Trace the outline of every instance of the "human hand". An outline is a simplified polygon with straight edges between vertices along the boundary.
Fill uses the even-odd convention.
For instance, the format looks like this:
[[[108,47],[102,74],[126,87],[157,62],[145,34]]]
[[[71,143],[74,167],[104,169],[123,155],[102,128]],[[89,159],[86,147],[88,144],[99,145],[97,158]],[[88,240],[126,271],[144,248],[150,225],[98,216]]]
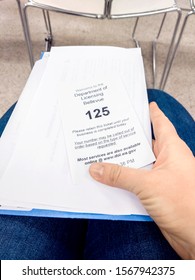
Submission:
[[[155,138],[153,145],[153,149],[156,157],[156,161],[151,170],[139,169],[130,168],[108,163],[95,163],[91,165],[89,171],[91,176],[96,180],[107,185],[124,189],[134,193],[138,197],[148,213],[156,223],[169,243],[180,256],[185,259],[195,259],[195,159],[192,153],[185,143],[180,139],[174,127],[168,119],[153,101],[150,105],[150,112]]]

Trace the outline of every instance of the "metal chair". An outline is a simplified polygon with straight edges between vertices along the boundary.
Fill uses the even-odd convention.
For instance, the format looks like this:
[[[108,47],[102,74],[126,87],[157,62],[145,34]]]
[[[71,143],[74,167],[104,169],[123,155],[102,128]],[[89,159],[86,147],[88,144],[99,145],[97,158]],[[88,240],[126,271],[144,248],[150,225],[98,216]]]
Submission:
[[[110,19],[114,19],[131,18],[135,17],[136,19],[132,34],[132,38],[135,42],[136,46],[139,47],[139,43],[135,36],[136,30],[138,23],[140,17],[146,16],[150,16],[158,14],[162,14],[164,15],[161,22],[159,30],[154,40],[152,45],[153,53],[153,59],[152,57],[153,63],[153,86],[156,87],[156,45],[160,35],[167,13],[176,12],[178,16],[177,17],[174,29],[173,28],[173,33],[166,59],[161,79],[159,88],[162,88],[163,80],[169,66],[172,50],[173,52],[175,39],[181,17],[181,10],[177,4],[175,0],[109,0],[108,16]]]
[[[32,8],[38,8],[42,10],[46,28],[47,32],[47,35],[45,39],[46,43],[46,51],[49,51],[52,44],[53,37],[52,32],[51,24],[49,14],[50,11],[73,15],[78,16],[94,18],[102,19],[107,16],[107,9],[109,0],[69,0],[28,0],[22,9],[22,22],[29,55],[31,66],[32,68],[34,64],[34,58],[31,38],[30,36],[30,32],[28,20],[27,9]]]
[[[184,30],[186,26],[187,21],[190,16],[195,14],[195,1],[193,0],[189,0],[189,8],[180,8],[184,11],[187,11],[187,13],[184,18],[176,43],[170,59],[169,64],[167,68],[167,70],[165,74],[164,79],[161,86],[164,88],[166,84],[171,68],[175,57],[179,46],[184,32]]]
[[[23,20],[23,27],[29,55],[31,66],[34,66],[34,60],[32,44],[28,22],[27,11],[30,7],[42,9],[47,31],[47,35],[45,39],[46,43],[46,51],[50,50],[53,38],[50,19],[49,15],[49,11],[60,12],[66,14],[102,19],[107,18],[111,20],[114,19],[120,19],[124,18],[135,17],[136,20],[132,35],[132,38],[135,42],[137,47],[139,47],[139,43],[135,36],[139,18],[145,16],[160,14],[164,14],[158,33],[153,42],[153,59],[152,57],[153,65],[153,75],[154,87],[156,87],[156,45],[160,35],[167,13],[176,12],[178,16],[177,17],[172,37],[160,83],[160,88],[162,88],[164,77],[167,72],[167,68],[169,67],[170,60],[179,23],[181,16],[181,10],[176,3],[175,0],[60,0],[27,0],[22,10]]]

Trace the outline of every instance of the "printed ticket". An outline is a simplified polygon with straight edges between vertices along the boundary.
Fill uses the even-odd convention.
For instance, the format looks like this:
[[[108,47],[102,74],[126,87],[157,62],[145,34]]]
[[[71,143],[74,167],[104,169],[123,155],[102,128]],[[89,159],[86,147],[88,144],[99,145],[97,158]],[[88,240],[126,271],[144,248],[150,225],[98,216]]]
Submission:
[[[129,167],[140,168],[154,162],[155,158],[138,118],[132,105],[129,97],[120,79],[99,78],[92,82],[88,82],[78,83],[74,86],[60,85],[60,100],[61,114],[66,145],[72,177],[74,183],[80,182],[88,170],[90,164],[94,162],[106,162],[115,163]]]

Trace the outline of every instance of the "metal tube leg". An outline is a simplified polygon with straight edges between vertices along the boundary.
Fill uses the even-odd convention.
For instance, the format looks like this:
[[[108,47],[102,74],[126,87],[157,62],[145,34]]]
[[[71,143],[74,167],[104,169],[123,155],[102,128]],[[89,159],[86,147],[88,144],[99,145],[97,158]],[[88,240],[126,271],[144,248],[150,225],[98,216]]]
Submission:
[[[32,44],[30,34],[28,21],[27,14],[27,9],[28,5],[26,5],[23,7],[24,23],[26,31],[25,34],[26,32],[26,41],[28,49],[30,61],[31,66],[32,68],[34,64],[34,60],[33,51]]]
[[[156,37],[152,43],[152,65],[153,69],[152,67],[153,75],[153,86],[155,89],[156,85],[156,48],[157,42],[160,36],[162,29],[162,28],[164,24],[165,19],[167,14],[165,13],[161,22],[159,30]]]
[[[43,10],[43,15],[46,28],[47,32],[47,35],[45,39],[46,45],[45,49],[47,50],[45,51],[50,51],[52,45],[53,37],[52,33],[51,24],[50,20],[49,11],[45,10]]]
[[[138,24],[139,18],[140,17],[137,17],[135,22],[132,34],[132,39],[135,43],[136,47],[140,47],[139,41],[135,38],[136,29]]]
[[[161,85],[161,89],[163,90],[164,89],[170,72],[175,56],[181,40],[183,35],[184,30],[188,19],[190,15],[195,14],[195,12],[193,11],[192,11],[188,13],[185,18],[181,29],[179,34],[178,39],[176,43],[172,53],[167,67],[166,72],[164,75]]]
[[[110,13],[111,5],[110,7],[111,3],[111,1],[109,0],[105,0],[105,8],[104,13],[105,17],[108,17],[109,19]]]
[[[155,88],[156,80],[156,44],[161,32],[166,16],[166,13],[165,13],[161,22],[161,24],[159,30],[155,39],[153,42],[152,47],[152,55],[153,53],[152,60],[152,65],[153,81],[153,85]],[[139,19],[139,18],[140,17],[136,18],[136,20],[132,34],[132,39],[134,40],[136,47],[140,47],[139,41],[135,38],[135,34]]]
[[[178,15],[177,19],[173,33],[173,34],[169,49],[165,63],[165,64],[161,78],[160,84],[159,87],[160,89],[164,89],[166,81],[165,83],[164,81],[167,80],[169,71],[170,71],[170,62],[172,59],[173,54],[174,50],[174,46],[175,40],[177,33],[178,28],[181,18],[181,14],[182,16],[181,10],[178,10]],[[172,65],[172,62],[171,63]]]
[[[33,55],[32,51],[32,47],[29,45],[28,32],[25,19],[24,18],[24,14],[23,10],[21,6],[20,0],[16,0],[17,2],[20,16],[23,30],[24,35],[26,44],[29,57],[31,67],[33,67],[34,63]]]
[[[43,10],[43,15],[44,19],[47,32],[48,36],[52,36],[51,22],[50,21],[49,11],[45,10]]]

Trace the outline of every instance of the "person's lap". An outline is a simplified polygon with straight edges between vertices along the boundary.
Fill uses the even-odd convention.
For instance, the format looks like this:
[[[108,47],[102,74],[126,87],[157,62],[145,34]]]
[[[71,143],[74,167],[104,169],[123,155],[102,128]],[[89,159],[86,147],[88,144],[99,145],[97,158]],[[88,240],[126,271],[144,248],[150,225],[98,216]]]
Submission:
[[[0,258],[3,259],[157,259],[179,259],[179,257],[173,250],[162,235],[155,223],[151,222],[93,220],[29,217],[21,217],[4,215],[0,215]],[[195,155],[195,143],[194,139],[195,129],[195,124],[193,119],[185,109],[174,99],[168,95],[160,91],[154,90],[148,90],[149,102],[156,101],[160,107],[165,113],[175,126],[179,135],[189,146]],[[3,131],[14,107],[14,105],[0,120],[0,136]]]
[[[180,259],[178,255],[176,254],[162,235],[160,231],[154,222],[147,222],[125,221],[107,221],[97,220],[99,221],[90,220],[88,223],[88,229],[86,239],[84,255],[84,259],[90,260],[91,259],[96,259],[100,260],[104,259],[113,260],[152,260],[175,259]]]
[[[0,260],[9,259],[36,259],[34,260],[46,259],[50,260],[57,259],[59,260],[64,259],[83,259],[83,251],[85,238],[85,234],[87,226],[87,221],[81,220],[53,218],[32,217],[24,216],[25,217],[18,216],[0,215]]]

